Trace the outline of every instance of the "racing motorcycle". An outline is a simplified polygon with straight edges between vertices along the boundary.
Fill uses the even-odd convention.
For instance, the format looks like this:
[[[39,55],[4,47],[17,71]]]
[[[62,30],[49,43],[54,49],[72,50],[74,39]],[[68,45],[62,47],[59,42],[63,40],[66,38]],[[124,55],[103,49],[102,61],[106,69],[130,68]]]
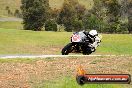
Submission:
[[[96,49],[93,47],[91,47],[91,44],[84,31],[79,31],[81,32],[76,32],[72,34],[71,39],[71,43],[67,44],[62,50],[62,52],[61,50],[62,55],[68,55],[70,53],[83,53],[84,55],[88,55],[92,53],[93,51],[94,53]]]

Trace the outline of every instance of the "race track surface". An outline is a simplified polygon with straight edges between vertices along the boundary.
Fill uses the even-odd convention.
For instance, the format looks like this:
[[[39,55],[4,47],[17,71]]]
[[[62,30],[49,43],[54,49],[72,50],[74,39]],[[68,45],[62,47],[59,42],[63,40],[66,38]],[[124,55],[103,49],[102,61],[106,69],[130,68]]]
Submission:
[[[20,58],[44,58],[57,57],[109,57],[122,56],[129,56],[127,55],[0,55],[0,58],[3,59],[7,59]]]

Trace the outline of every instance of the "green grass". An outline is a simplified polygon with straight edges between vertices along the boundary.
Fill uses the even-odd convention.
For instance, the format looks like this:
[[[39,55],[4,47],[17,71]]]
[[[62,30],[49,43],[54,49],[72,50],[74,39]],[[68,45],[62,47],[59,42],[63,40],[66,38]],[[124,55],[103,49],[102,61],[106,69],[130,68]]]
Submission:
[[[10,22],[7,21],[5,22],[0,22],[0,28],[11,29],[23,29],[23,27],[22,22],[21,22],[17,21],[19,22],[13,21],[15,22],[9,21]]]
[[[46,48],[48,52],[49,47],[50,48],[63,46],[69,42],[69,38],[71,34],[72,33],[60,32],[44,32],[46,31],[39,32],[29,31],[13,29],[6,29],[0,28],[0,43],[1,41],[0,48],[0,54],[42,54],[43,51],[47,51],[46,50],[42,48]],[[52,52],[54,51],[49,51]],[[59,50],[58,52],[60,52]]]
[[[132,51],[131,53],[132,49],[132,45],[131,47],[132,43],[132,36],[131,38],[132,35],[130,34],[103,34],[103,39],[101,45],[98,49],[97,51],[99,51],[101,53],[107,54],[105,53],[110,54],[131,54],[132,56]]]
[[[52,81],[54,80],[50,81],[49,81],[45,83],[44,81],[43,85],[39,85],[34,87],[35,88],[39,88],[37,87],[42,88],[125,88],[120,86],[122,85],[116,84],[117,85],[113,84],[88,84],[82,85],[82,86],[77,84],[76,79],[72,77],[65,77],[65,78],[58,80],[56,80]]]
[[[72,33],[70,32],[49,32],[41,31],[37,32],[24,30],[12,29],[8,29],[0,28],[0,54],[60,54],[61,50],[64,46],[70,42],[70,37]],[[97,49],[97,51],[93,54],[119,54],[132,55],[132,35],[128,34],[103,34],[103,38],[101,44]]]

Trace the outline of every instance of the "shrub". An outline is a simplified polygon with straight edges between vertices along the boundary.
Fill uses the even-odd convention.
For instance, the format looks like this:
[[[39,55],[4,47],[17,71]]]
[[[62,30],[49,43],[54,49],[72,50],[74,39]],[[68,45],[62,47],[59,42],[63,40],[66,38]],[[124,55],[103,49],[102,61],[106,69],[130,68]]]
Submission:
[[[49,12],[48,14],[49,6],[49,1],[47,0],[21,0],[22,5],[21,6],[22,13],[23,19],[24,29],[26,30],[41,31],[41,29],[42,29],[44,25],[46,20],[47,20],[49,15],[48,16]]]
[[[57,25],[55,21],[53,20],[48,20],[45,24],[45,31],[57,31]]]

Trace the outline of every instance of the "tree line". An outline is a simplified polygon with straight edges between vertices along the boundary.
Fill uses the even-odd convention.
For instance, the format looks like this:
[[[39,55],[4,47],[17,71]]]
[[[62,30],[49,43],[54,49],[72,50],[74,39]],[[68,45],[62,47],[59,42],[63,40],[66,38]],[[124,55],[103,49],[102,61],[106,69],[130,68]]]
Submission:
[[[44,27],[45,31],[58,31],[58,30],[57,26],[60,25],[65,27],[64,30],[68,32],[75,31],[86,30],[88,31],[92,29],[95,29],[102,33],[132,33],[132,1],[130,0],[93,0],[94,4],[93,8],[89,10],[84,6],[85,5],[80,4],[78,0],[64,0],[64,2],[62,8],[58,9],[56,9],[50,8],[49,4],[49,0],[21,0],[22,3],[21,8],[23,20],[24,28],[26,30],[28,30],[41,31]]]
[[[19,9],[15,9],[14,13],[10,8],[9,6],[6,6],[5,9],[7,11],[7,15],[10,16],[14,16],[20,18],[22,18],[22,15]]]

